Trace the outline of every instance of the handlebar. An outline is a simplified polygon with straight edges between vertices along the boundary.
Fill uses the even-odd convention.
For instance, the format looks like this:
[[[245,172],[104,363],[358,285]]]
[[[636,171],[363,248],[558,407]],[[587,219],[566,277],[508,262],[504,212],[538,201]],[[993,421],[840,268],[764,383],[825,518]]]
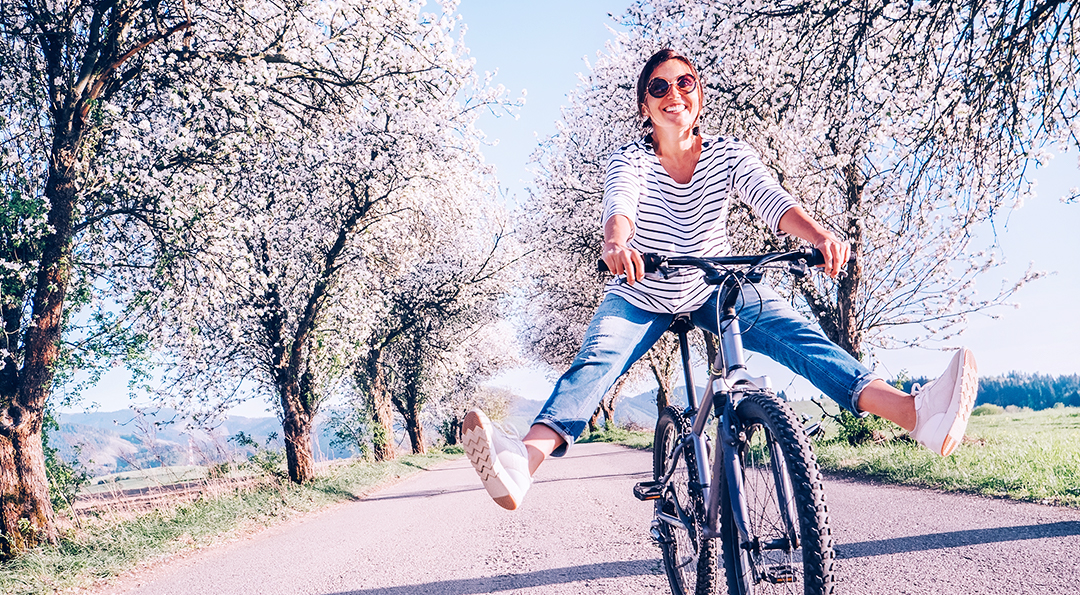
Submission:
[[[748,266],[752,268],[770,263],[779,262],[803,263],[807,266],[817,266],[824,265],[824,255],[818,250],[814,248],[805,248],[797,251],[768,253],[753,255],[709,257],[677,256],[667,256],[654,253],[642,253],[646,273],[653,273],[667,266],[677,267],[682,266],[692,266],[708,271],[714,271],[718,267]],[[598,272],[608,272],[608,268],[604,260],[598,260],[597,265]]]

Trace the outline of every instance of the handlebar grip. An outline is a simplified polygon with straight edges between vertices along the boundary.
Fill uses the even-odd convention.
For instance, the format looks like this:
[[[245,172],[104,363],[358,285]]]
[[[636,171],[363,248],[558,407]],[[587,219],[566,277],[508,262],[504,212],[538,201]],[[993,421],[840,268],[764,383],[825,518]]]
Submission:
[[[663,261],[663,257],[658,254],[652,253],[641,253],[641,255],[645,265],[645,273],[651,273],[656,272],[659,268]],[[597,264],[597,272],[610,272],[608,267],[603,259],[598,259]]]
[[[824,254],[819,250],[815,248],[808,248],[803,251],[805,255],[805,259],[806,265],[811,267],[818,266],[823,266],[825,263]]]
[[[808,248],[804,250],[806,264],[811,267],[816,266],[823,266],[825,263],[823,253],[815,248]],[[854,264],[856,261],[856,255],[852,252],[847,264]]]

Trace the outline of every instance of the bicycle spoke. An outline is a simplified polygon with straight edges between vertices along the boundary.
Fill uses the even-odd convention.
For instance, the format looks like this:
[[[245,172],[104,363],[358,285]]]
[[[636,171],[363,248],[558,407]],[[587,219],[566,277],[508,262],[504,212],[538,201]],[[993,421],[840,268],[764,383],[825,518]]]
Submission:
[[[741,544],[730,506],[730,495],[726,481],[722,493],[721,528],[724,535],[724,563],[728,570],[729,591],[734,594],[824,594],[832,592],[832,552],[819,475],[810,446],[790,409],[769,393],[762,391],[748,394],[738,407],[743,439],[740,449],[748,541]]]

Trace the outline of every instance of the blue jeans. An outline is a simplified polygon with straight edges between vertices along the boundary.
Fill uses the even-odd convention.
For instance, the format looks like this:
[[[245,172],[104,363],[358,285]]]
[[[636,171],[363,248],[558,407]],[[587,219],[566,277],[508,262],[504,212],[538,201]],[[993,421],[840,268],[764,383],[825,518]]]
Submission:
[[[672,323],[675,315],[642,310],[618,296],[608,293],[588,326],[581,349],[570,367],[557,382],[551,395],[534,422],[551,427],[567,442],[552,454],[560,457],[586,427],[600,400],[623,374],[652,347]],[[845,409],[859,415],[858,396],[867,385],[878,378],[857,360],[829,340],[823,333],[790,307],[775,291],[763,284],[746,285],[736,306],[743,329],[742,339],[744,348],[770,357],[806,379]],[[696,327],[718,334],[716,314],[718,291],[690,317]]]

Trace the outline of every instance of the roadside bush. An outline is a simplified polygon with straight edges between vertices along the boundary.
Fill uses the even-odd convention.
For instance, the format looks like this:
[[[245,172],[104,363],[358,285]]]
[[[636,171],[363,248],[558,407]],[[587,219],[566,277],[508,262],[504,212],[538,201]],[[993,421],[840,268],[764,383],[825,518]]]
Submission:
[[[249,435],[241,431],[229,439],[239,446],[255,450],[248,457],[246,465],[250,468],[268,476],[285,479],[287,474],[284,470],[285,455],[282,449],[268,449],[269,444],[278,438],[276,432],[270,434],[267,438],[265,446],[259,444]]]
[[[51,411],[46,411],[43,422],[42,443],[45,456],[46,475],[49,482],[49,492],[52,505],[55,510],[73,506],[74,501],[81,487],[90,483],[91,475],[77,462],[73,464],[65,461],[58,455],[58,449],[51,447],[48,442],[50,433],[59,430],[59,425],[53,417]]]
[[[838,425],[838,440],[845,441],[853,446],[870,443],[878,443],[896,440],[908,440],[907,433],[897,425],[883,418],[873,415],[868,415],[864,417],[859,417],[843,409],[836,418]]]
[[[995,404],[987,403],[975,407],[972,411],[972,416],[991,415],[997,415],[1005,412],[1005,408]]]

